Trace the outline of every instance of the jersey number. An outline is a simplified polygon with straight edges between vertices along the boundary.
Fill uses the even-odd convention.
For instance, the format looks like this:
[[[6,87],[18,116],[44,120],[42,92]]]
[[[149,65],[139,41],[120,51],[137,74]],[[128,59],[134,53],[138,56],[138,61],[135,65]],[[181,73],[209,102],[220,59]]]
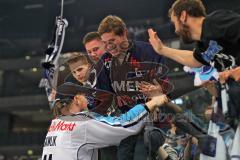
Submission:
[[[43,160],[52,160],[52,154],[47,155],[46,153],[43,158]]]

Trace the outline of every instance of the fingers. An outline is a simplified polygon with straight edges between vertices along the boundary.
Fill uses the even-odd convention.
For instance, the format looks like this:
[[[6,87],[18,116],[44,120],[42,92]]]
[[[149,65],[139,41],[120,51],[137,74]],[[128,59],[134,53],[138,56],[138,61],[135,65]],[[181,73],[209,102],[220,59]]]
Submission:
[[[220,83],[224,84],[228,78],[229,76],[230,75],[226,72],[222,72],[220,73],[219,74],[219,79]]]
[[[139,91],[143,93],[144,94],[149,98],[156,96],[158,96],[162,94],[163,94],[163,92],[161,86],[158,82],[154,82],[156,85],[151,84],[147,82],[142,82],[144,83],[140,83],[139,86]]]
[[[153,84],[156,86],[160,86],[159,82],[155,79],[153,79]]]
[[[160,84],[154,85],[147,82],[143,83],[140,83],[139,86],[139,90],[141,91],[145,91],[143,92],[147,91],[150,91],[161,90]]]
[[[151,83],[145,81],[140,81],[142,82],[138,85],[140,86],[144,86],[142,87],[147,86],[151,85]]]
[[[168,99],[167,95],[163,94],[165,95],[161,95],[163,96],[164,103],[167,103],[169,101],[169,97]]]
[[[236,67],[238,68],[235,68],[232,72],[230,76],[232,78],[236,81],[240,81],[240,67]]]
[[[148,91],[150,89],[151,85],[150,83],[143,81],[140,83],[139,84],[139,90],[142,91]]]
[[[237,67],[237,68],[229,70],[224,71],[219,73],[219,80],[221,84],[222,82],[222,84],[226,82],[228,78],[232,78],[236,81],[240,81],[240,67]]]
[[[149,36],[152,36],[156,34],[156,32],[151,28],[149,28],[148,31]]]
[[[224,84],[230,76],[232,71],[233,70],[225,70],[227,71],[220,72],[219,75],[219,79],[220,83]]]
[[[149,40],[150,42],[157,38],[158,38],[157,35],[157,34],[154,30],[150,28],[149,30],[148,28]]]
[[[152,45],[154,49],[157,53],[161,54],[161,52],[160,52],[163,47],[163,45],[157,34],[154,30],[150,28],[149,30],[148,28],[149,40],[150,44]]]

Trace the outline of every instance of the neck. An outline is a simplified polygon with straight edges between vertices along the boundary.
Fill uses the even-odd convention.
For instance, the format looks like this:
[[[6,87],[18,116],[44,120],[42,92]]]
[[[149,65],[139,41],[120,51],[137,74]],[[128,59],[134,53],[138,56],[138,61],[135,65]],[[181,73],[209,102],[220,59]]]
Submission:
[[[79,110],[75,108],[71,108],[70,110],[69,108],[69,112],[72,114],[75,114],[79,112]]]
[[[78,106],[73,103],[72,103],[70,107],[69,106],[69,111],[71,114],[75,114],[79,112],[80,112],[80,110]]]
[[[115,57],[115,59],[117,62],[117,63],[121,65],[123,63],[126,53],[121,53]]]
[[[88,111],[88,108],[82,109],[81,109],[77,106],[76,105],[74,106],[75,105],[71,106],[69,110],[70,114],[74,114],[84,111]]]
[[[200,17],[198,18],[191,18],[189,25],[191,29],[191,33],[193,41],[194,40],[199,41],[201,40],[202,28],[203,22],[205,18],[206,17]]]
[[[92,62],[95,64],[97,64],[97,63],[99,60],[100,59],[94,60],[92,58]]]

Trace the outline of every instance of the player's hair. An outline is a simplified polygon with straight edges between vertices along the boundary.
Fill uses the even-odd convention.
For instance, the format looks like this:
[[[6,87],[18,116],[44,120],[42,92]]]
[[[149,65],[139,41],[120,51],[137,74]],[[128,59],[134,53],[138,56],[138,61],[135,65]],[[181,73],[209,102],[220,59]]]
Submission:
[[[127,28],[125,23],[124,22],[120,17],[112,15],[110,15],[106,17],[100,22],[100,24],[98,28],[98,33],[101,35],[105,33],[108,33],[113,32],[115,35],[122,36]]]
[[[180,18],[182,11],[186,11],[188,15],[189,15],[193,17],[199,17],[206,16],[206,10],[201,0],[176,0],[173,4],[171,8],[169,10],[169,15],[170,17],[172,13],[178,18]]]
[[[60,100],[59,100],[57,101],[56,101],[52,110],[54,116],[57,117],[61,115],[63,115],[62,110],[62,109],[66,109],[64,110],[69,111],[69,109],[72,103],[72,100],[69,100],[68,103],[64,102]]]
[[[73,63],[80,62],[82,64],[88,64],[88,60],[86,56],[87,55],[82,54],[84,53],[78,52],[70,52],[72,53],[68,53],[72,55],[68,58],[67,63],[68,65]]]
[[[83,39],[83,44],[86,45],[86,43],[90,42],[94,40],[101,40],[101,38],[100,34],[96,31],[92,32],[90,32],[85,35]]]

